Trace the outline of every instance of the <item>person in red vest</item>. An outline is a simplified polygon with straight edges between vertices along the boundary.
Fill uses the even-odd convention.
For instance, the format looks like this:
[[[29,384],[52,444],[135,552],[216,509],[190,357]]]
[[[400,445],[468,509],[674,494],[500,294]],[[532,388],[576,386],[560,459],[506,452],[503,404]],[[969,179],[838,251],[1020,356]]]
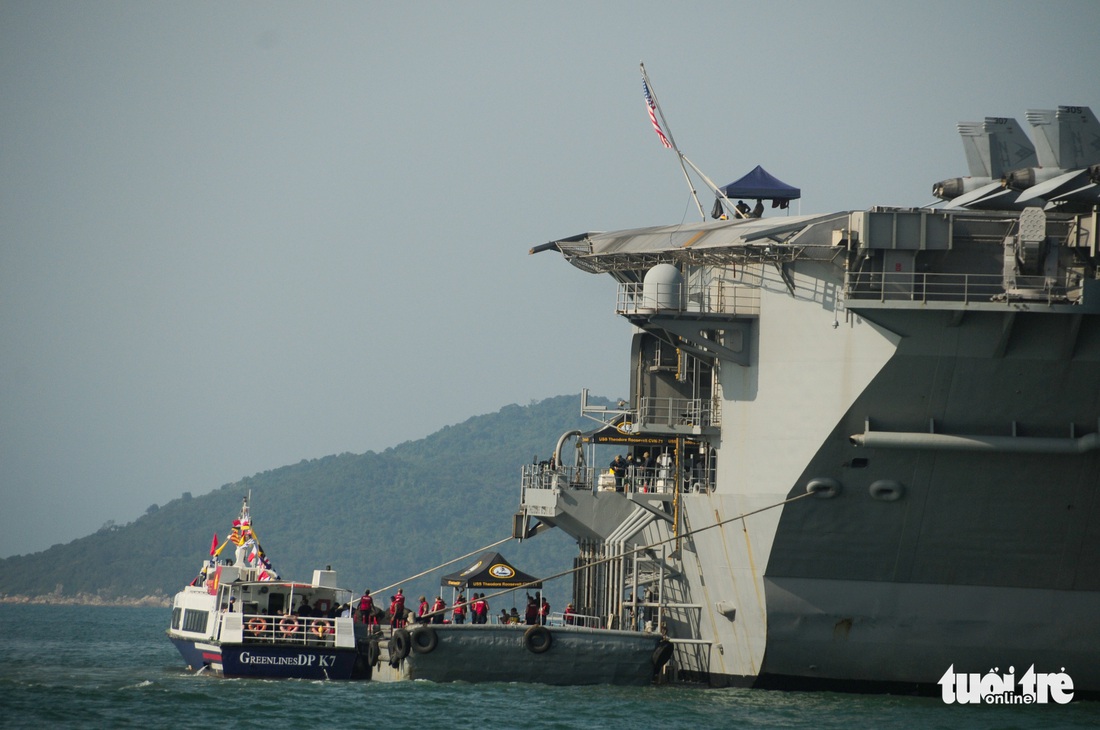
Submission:
[[[550,612],[550,605],[545,597],[543,597],[541,606],[539,608],[539,623],[544,626],[547,623]]]
[[[395,596],[392,598],[390,607],[391,619],[391,629],[403,628],[405,624],[404,618],[405,608],[404,604],[405,598],[403,594],[403,589],[399,588]]]
[[[431,617],[431,623],[436,624],[442,624],[444,621],[444,616],[446,605],[440,596],[437,596],[432,607],[433,614]]]
[[[569,603],[566,608],[564,612],[564,620],[567,625],[573,625],[575,622],[575,612],[573,604]]]
[[[535,598],[528,594],[527,597],[527,603],[525,611],[525,624],[533,626],[537,623],[538,609],[538,605]]]
[[[417,613],[417,623],[427,623],[428,621],[426,616],[429,612],[429,605],[425,596],[423,594],[419,599],[419,603]]]
[[[453,619],[455,624],[463,624],[465,620],[466,608],[465,599],[463,594],[459,594],[453,608]]]
[[[377,621],[373,614],[374,603],[369,589],[365,589],[362,597],[359,602],[357,620],[362,623],[368,623],[373,625],[377,625]]]

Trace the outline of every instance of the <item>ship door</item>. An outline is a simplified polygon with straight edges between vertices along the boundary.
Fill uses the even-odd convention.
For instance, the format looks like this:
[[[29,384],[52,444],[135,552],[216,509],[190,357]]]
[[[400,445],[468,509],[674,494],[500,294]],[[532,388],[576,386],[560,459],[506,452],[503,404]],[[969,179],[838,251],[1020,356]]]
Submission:
[[[277,615],[282,613],[284,608],[285,595],[280,593],[271,593],[268,597],[268,611],[270,615]]]

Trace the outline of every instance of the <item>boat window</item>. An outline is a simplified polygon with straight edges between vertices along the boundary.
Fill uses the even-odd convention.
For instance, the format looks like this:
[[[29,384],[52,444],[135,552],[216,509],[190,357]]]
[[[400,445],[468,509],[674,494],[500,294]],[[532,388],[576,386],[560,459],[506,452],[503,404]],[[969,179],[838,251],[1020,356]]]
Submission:
[[[177,630],[180,628],[180,624],[182,612],[181,608],[176,607],[172,609],[171,628]]]
[[[209,612],[189,609],[184,611],[182,631],[205,633],[207,628],[207,624]]]

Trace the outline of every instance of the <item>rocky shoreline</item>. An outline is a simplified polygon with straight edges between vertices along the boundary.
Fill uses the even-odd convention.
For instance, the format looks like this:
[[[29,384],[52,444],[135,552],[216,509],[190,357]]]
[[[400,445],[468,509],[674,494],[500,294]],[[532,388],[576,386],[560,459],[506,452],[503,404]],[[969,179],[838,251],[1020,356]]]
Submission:
[[[103,606],[126,607],[169,607],[172,599],[163,595],[149,595],[142,597],[107,597],[91,594],[80,593],[72,595],[54,594],[50,594],[34,596],[0,594],[0,604],[56,605]]]

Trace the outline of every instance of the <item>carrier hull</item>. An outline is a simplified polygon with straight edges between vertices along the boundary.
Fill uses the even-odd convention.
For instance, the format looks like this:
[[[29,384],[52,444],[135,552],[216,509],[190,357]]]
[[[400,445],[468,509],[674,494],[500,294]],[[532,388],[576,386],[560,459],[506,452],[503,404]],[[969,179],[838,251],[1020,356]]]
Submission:
[[[630,401],[616,409],[587,409],[609,427],[577,439],[588,461],[557,481],[533,470],[525,473],[521,508],[528,518],[564,529],[578,539],[580,564],[594,568],[578,581],[574,599],[594,612],[657,612],[677,645],[673,666],[679,676],[721,684],[806,688],[936,691],[945,671],[986,673],[998,666],[1066,673],[1081,696],[1100,691],[1100,635],[1092,628],[1100,603],[1100,406],[1100,289],[1096,285],[1096,216],[877,209],[816,217],[629,231],[564,239],[557,248],[574,266],[619,280],[619,312],[633,324]],[[617,491],[602,490],[594,475],[616,450],[637,465]],[[679,274],[657,281],[646,272],[671,264]],[[651,450],[671,455],[672,468],[653,467]],[[599,559],[624,554],[619,568],[600,569]],[[664,418],[653,405],[663,399],[674,404]]]

